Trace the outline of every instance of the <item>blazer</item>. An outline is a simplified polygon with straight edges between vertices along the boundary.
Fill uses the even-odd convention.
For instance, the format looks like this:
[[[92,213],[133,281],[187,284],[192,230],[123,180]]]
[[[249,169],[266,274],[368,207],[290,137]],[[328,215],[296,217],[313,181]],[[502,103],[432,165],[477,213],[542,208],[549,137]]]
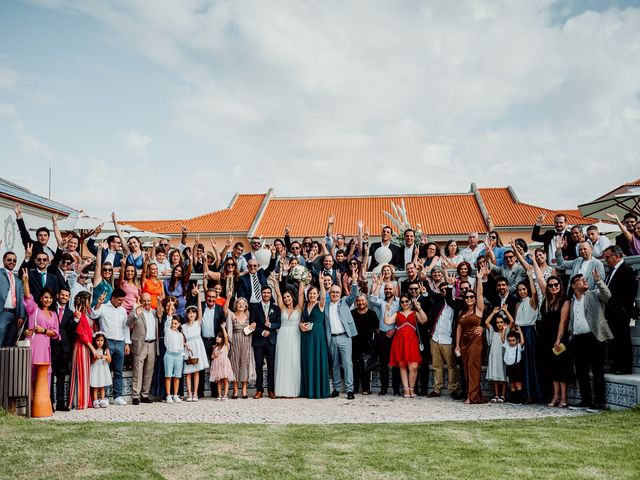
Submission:
[[[237,287],[236,298],[244,297],[249,303],[252,294],[251,275],[250,273],[246,273],[238,278],[238,283]],[[276,261],[273,257],[267,269],[260,268],[256,271],[261,288],[267,284],[268,277],[275,266]]]
[[[226,320],[222,306],[216,304],[214,308],[215,308],[214,313],[214,334],[217,334],[221,326]],[[203,315],[207,307],[206,301],[201,301],[201,307]]]
[[[351,307],[354,302],[358,292],[358,286],[353,284],[352,283],[350,294],[349,296],[343,297],[338,301],[338,310],[340,319],[347,336],[351,338],[357,335],[357,329],[351,313]],[[326,302],[324,310],[325,328],[327,340],[327,344],[330,345],[331,341],[330,314],[330,304]]]
[[[60,339],[51,339],[51,346],[52,356],[71,356],[76,337],[76,331],[78,324],[75,320],[74,315],[74,311],[70,309],[68,305],[66,305],[63,311],[62,318],[59,318],[59,329]],[[58,312],[58,308],[55,309],[56,315]]]
[[[545,251],[548,255],[550,243],[554,240],[557,232],[553,229],[548,230],[541,234],[541,226],[537,225],[534,225],[531,237],[533,241],[543,242]],[[576,244],[571,237],[570,231],[566,230],[563,235],[567,241],[566,247],[562,249],[562,255],[565,259],[570,260],[577,258],[576,247],[575,249]]]
[[[262,302],[250,304],[250,323],[256,322],[256,328],[252,336],[252,346],[263,346],[268,343],[276,346],[278,329],[281,327],[281,313],[280,309],[272,299],[269,306],[268,318],[271,325],[269,328],[265,324],[266,317],[263,309]],[[269,336],[265,337],[262,335],[265,330],[270,332]]]
[[[36,268],[35,260],[36,256],[40,253],[45,253],[49,256],[54,256],[54,250],[47,246],[43,246],[37,239],[32,239],[27,229],[23,218],[16,219],[22,243],[26,250],[28,244],[32,244],[32,256],[28,264],[28,268]]]
[[[613,338],[613,335],[605,318],[604,311],[604,307],[611,297],[611,293],[609,289],[601,279],[597,283],[597,289],[592,290],[588,290],[583,294],[585,314],[586,319],[591,331],[598,341],[602,342]],[[575,295],[571,300],[571,307],[568,328],[569,334],[573,335],[574,316],[573,307],[575,300]]]
[[[625,321],[627,325],[632,316],[638,284],[635,272],[630,266],[623,262],[617,269],[615,274],[608,284],[608,287],[611,293],[611,298],[607,303],[605,309],[605,317],[610,321]]]
[[[130,329],[131,347],[134,356],[140,354],[143,349],[147,330],[143,312],[139,315],[136,314],[136,309],[134,308],[131,312],[127,320],[127,325]],[[156,323],[155,347],[156,355],[160,355],[160,342],[158,341],[160,337],[160,321],[155,310],[151,309],[151,312]]]
[[[394,258],[392,260],[393,265],[399,270],[405,270],[406,265],[404,256],[405,252],[405,246],[404,244],[400,247],[396,247]],[[414,255],[416,249],[419,249],[419,245],[414,242]]]
[[[564,260],[560,252],[556,250],[557,267],[566,271],[569,272],[569,280],[579,273],[581,267],[584,262],[584,258],[580,257],[573,260]],[[593,270],[596,269],[600,275],[601,279],[605,279],[605,272],[603,263],[599,260],[592,256],[590,264],[584,274],[587,279],[590,290],[594,289],[596,285],[592,275]]]
[[[15,318],[21,318],[26,320],[26,314],[23,299],[24,297],[22,280],[15,273],[11,273],[13,276],[15,281],[16,295],[16,313]],[[9,278],[4,269],[0,269],[0,310],[4,309],[4,307],[9,291],[10,285]]]
[[[382,242],[375,242],[371,244],[369,252],[370,256],[370,262],[368,270],[370,271],[374,269],[379,264],[375,258],[375,253],[378,248],[382,247]],[[391,250],[392,256],[389,262],[390,264],[394,264],[397,256],[397,252],[399,248],[393,244],[389,244],[389,249]]]
[[[95,244],[95,239],[91,238],[87,241],[87,247],[91,253],[97,257],[98,249]],[[115,253],[114,260],[114,265],[112,266],[119,268],[122,262],[123,254],[119,251]],[[102,260],[103,265],[106,260],[108,254],[108,250],[102,250]]]

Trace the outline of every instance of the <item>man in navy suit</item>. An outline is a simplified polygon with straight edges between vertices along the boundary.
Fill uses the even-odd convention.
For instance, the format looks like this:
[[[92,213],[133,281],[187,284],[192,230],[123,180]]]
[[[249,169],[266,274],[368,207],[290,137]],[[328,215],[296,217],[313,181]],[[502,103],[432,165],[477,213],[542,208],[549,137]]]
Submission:
[[[108,249],[102,249],[102,264],[109,262],[116,268],[119,268],[122,262],[122,246],[120,238],[116,235],[110,235],[107,239]],[[98,249],[95,243],[97,238],[102,230],[102,224],[95,229],[93,236],[92,234],[87,243],[87,247],[91,253],[95,256],[98,254]]]
[[[50,289],[57,294],[63,288],[69,290],[69,286],[66,278],[66,273],[70,268],[74,261],[73,257],[69,253],[64,253],[58,248],[51,264],[49,262],[49,258],[46,253],[42,252],[35,254],[35,262],[36,268],[29,270],[29,285],[31,293],[35,299],[39,299],[42,291],[45,287]],[[32,249],[30,244],[25,251],[25,258],[21,268],[26,268],[30,263],[32,256]]]
[[[75,335],[77,324],[74,318],[74,312],[69,307],[70,292],[68,287],[62,287],[57,294],[57,305],[55,311],[58,317],[60,338],[51,340],[52,377],[55,377],[56,407],[56,411],[69,411],[68,404],[68,399],[65,398],[65,390],[64,385],[66,376],[71,374],[71,366],[73,346],[75,341]],[[53,381],[51,387],[51,397],[53,403]]]
[[[205,301],[201,303],[202,314],[201,327],[201,333],[207,356],[210,359],[215,345],[215,338],[221,326],[225,322],[225,318],[222,306],[216,304],[216,300],[218,296],[216,289],[210,288],[205,291]],[[198,387],[198,398],[204,397],[204,371],[199,371],[200,379]],[[215,382],[211,382],[211,396],[216,399],[218,395]]]
[[[263,364],[266,356],[267,366],[267,380],[268,396],[272,399],[276,398],[275,393],[274,367],[275,363],[275,353],[277,338],[277,334],[281,324],[281,312],[279,307],[275,303],[272,298],[271,286],[264,286],[261,290],[261,302],[250,305],[250,316],[252,323],[257,324],[253,333],[252,344],[254,353],[256,372],[256,390],[255,399],[260,399],[263,395]]]
[[[14,252],[8,251],[3,256],[3,268],[0,272],[0,347],[6,347],[14,345],[17,335],[18,329],[23,325],[25,317],[25,310],[23,302],[23,286],[20,277],[13,272],[17,262],[17,257]]]
[[[538,216],[531,235],[532,241],[543,242],[545,251],[547,254],[548,261],[551,265],[556,263],[556,239],[561,236],[564,240],[562,248],[562,257],[566,260],[571,260],[577,258],[576,243],[572,238],[570,232],[567,227],[565,214],[556,214],[554,218],[554,229],[541,233],[542,222],[546,219],[544,213]]]
[[[252,259],[256,260],[256,256],[258,252],[261,248],[262,247],[262,243],[258,237],[252,237],[250,241],[250,244],[251,250],[242,256],[244,257],[247,262]]]
[[[267,285],[267,278],[275,266],[275,249],[273,249],[270,263],[267,269],[260,268],[256,259],[250,259],[247,263],[248,273],[239,277],[238,284],[237,298],[245,298],[249,304],[252,304],[261,302],[261,288]]]

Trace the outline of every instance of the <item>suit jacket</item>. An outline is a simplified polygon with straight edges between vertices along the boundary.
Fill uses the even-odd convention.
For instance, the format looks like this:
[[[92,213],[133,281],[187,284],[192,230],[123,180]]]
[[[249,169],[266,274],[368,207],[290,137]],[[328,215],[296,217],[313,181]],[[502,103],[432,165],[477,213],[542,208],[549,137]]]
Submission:
[[[605,318],[604,311],[604,307],[611,297],[611,293],[609,289],[601,279],[597,283],[597,288],[593,290],[588,290],[583,294],[584,298],[584,306],[586,319],[591,331],[598,341],[602,342],[613,338],[613,335]],[[575,295],[571,300],[571,305],[568,329],[570,335],[573,335],[574,316],[573,307],[575,300]]]
[[[555,240],[556,233],[554,229],[550,229],[541,234],[541,226],[534,225],[531,237],[533,241],[543,242],[545,251],[548,255],[550,243]],[[575,249],[576,244],[573,240],[570,231],[566,230],[563,235],[567,241],[566,247],[562,249],[562,255],[564,259],[569,260],[577,258],[576,247]]]
[[[406,263],[404,258],[405,250],[405,245],[400,247],[396,247],[395,255],[392,261],[393,265],[399,270],[405,270]],[[414,242],[414,255],[415,253],[415,249],[419,249],[419,245]]]
[[[608,321],[626,321],[627,326],[632,316],[636,294],[637,293],[638,283],[635,272],[631,266],[623,262],[617,269],[615,274],[608,284],[608,287],[611,293],[611,298],[607,303],[605,309],[605,316]]]
[[[517,305],[520,301],[516,294],[512,293],[509,293],[506,300],[507,308],[509,312],[515,320],[516,312]],[[489,297],[490,304],[490,308],[501,307],[501,300],[497,292],[493,292]],[[508,323],[508,321],[505,317],[505,323]],[[485,310],[487,307],[485,305]]]
[[[557,267],[566,271],[569,272],[569,279],[578,274],[584,261],[583,257],[579,257],[573,260],[564,260],[559,251],[556,251]],[[603,263],[599,260],[592,256],[590,264],[584,274],[587,279],[590,290],[594,289],[596,285],[592,275],[593,270],[596,269],[600,275],[601,279],[605,279],[605,272]]]
[[[223,307],[219,305],[215,305],[214,316],[214,333],[217,334],[219,330],[221,325],[226,321],[224,314]],[[203,315],[207,307],[206,302],[202,300],[201,307]]]
[[[11,273],[13,276],[15,281],[16,297],[16,314],[15,318],[21,318],[26,320],[26,314],[23,301],[24,296],[23,293],[23,286],[22,281],[15,273]],[[9,279],[4,269],[0,269],[0,309],[3,309],[9,292],[10,284]]]
[[[95,239],[91,238],[87,241],[87,247],[91,253],[95,256],[97,256],[98,249],[95,244]],[[122,252],[116,252],[114,258],[114,265],[112,266],[119,268],[121,264],[123,256]],[[103,265],[106,260],[108,254],[108,250],[102,250],[102,260]]]
[[[54,255],[54,251],[49,246],[45,247],[36,239],[32,239],[28,231],[24,222],[24,219],[20,218],[21,219],[16,219],[20,234],[22,243],[26,250],[28,244],[32,244],[32,256],[28,264],[28,268],[36,268],[35,260],[36,256],[40,253],[45,253],[49,256]]]
[[[79,324],[75,322],[74,315],[74,311],[70,309],[68,305],[66,305],[63,311],[62,318],[59,318],[59,329],[60,339],[51,339],[51,344],[52,356],[61,355],[67,356],[70,359],[75,341],[77,325]],[[58,308],[55,309],[56,315],[58,312]]]
[[[45,287],[51,289],[56,294],[64,287],[70,289],[67,281],[62,274],[57,266],[50,265],[47,270],[45,285],[43,287],[40,273],[38,270],[34,269],[29,270],[29,281],[30,293],[33,295],[34,299],[39,299],[42,291]],[[24,262],[23,265],[27,265]]]
[[[130,329],[131,346],[132,352],[134,356],[140,354],[143,349],[147,332],[146,324],[143,312],[139,315],[136,314],[136,309],[134,308],[131,312],[127,320],[127,325]],[[155,347],[156,349],[156,355],[160,354],[159,336],[160,332],[160,321],[155,310],[151,309],[151,312],[156,323]]]
[[[371,244],[369,252],[371,258],[368,271],[372,271],[379,264],[375,258],[375,253],[378,248],[382,247],[382,242],[375,242]],[[399,248],[396,245],[390,244],[388,248],[391,250],[392,255],[391,259],[389,263],[393,264],[397,256],[397,252]]]
[[[272,300],[269,305],[268,319],[271,324],[269,328],[265,324],[265,315],[262,302],[256,303],[250,305],[250,323],[256,322],[256,328],[252,336],[252,346],[264,346],[267,342],[276,346],[278,329],[281,327],[281,312],[279,307]],[[270,332],[269,337],[264,337],[263,333],[265,330]]]
[[[351,307],[354,302],[358,292],[358,286],[352,284],[350,294],[349,296],[343,297],[338,301],[338,310],[340,319],[347,336],[351,338],[357,335],[357,329],[351,313]],[[327,344],[330,345],[331,341],[330,312],[330,304],[327,302],[324,309],[325,327],[327,340]]]
[[[244,297],[249,302],[252,294],[251,275],[252,274],[248,273],[239,277],[236,295],[236,298]],[[275,266],[276,261],[273,257],[267,269],[260,268],[256,271],[261,288],[267,284],[268,277]]]

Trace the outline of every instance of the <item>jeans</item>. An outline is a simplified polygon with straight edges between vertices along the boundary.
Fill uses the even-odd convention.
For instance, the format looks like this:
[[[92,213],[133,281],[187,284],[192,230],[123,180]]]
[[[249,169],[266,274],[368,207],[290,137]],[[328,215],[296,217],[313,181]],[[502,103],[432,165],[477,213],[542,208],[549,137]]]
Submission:
[[[124,363],[124,347],[125,345],[124,341],[118,341],[110,339],[107,341],[111,356],[111,360],[110,367],[113,373],[113,395],[114,399],[122,396],[122,389],[123,385],[122,374]]]

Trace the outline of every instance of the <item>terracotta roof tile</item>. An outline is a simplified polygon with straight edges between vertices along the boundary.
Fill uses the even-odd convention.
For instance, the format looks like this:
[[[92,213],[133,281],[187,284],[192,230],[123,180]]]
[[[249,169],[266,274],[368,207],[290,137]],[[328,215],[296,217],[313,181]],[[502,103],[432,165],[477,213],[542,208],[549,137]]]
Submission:
[[[552,225],[554,215],[557,213],[562,213],[566,215],[568,224],[588,224],[597,222],[596,219],[588,218],[581,216],[579,210],[552,210],[523,203],[516,203],[507,188],[480,188],[479,191],[487,209],[496,227],[520,226],[521,227],[534,225],[537,217],[542,213],[546,214],[545,225]]]
[[[392,212],[391,201],[400,205],[403,198],[408,214],[408,220],[414,227],[419,223],[424,231],[433,235],[464,234],[473,229],[482,231],[486,229],[478,206],[473,194],[386,196],[334,197],[296,198],[271,198],[255,232],[256,236],[271,237],[282,236],[285,223],[292,226],[292,236],[297,237],[304,235],[319,237],[325,234],[328,215],[336,214],[334,232],[353,236],[357,231],[356,222],[360,219],[364,220],[365,226],[373,235],[378,235],[381,225],[391,223],[382,211]]]
[[[134,220],[130,221],[128,220],[124,220],[119,222],[120,224],[124,224],[133,226],[139,229],[159,233],[159,229],[164,227],[169,224],[182,221],[178,220]]]

